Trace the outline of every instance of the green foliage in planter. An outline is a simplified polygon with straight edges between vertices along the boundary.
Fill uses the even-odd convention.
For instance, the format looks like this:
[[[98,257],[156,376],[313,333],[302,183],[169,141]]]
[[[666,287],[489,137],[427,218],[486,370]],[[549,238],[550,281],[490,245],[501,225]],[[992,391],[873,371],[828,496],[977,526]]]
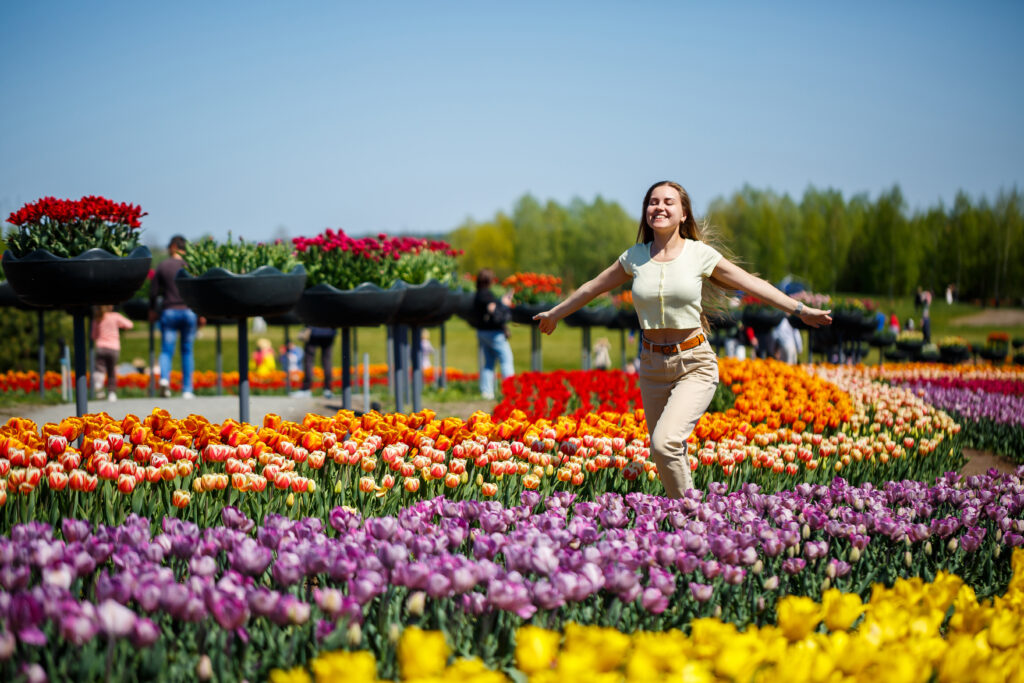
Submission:
[[[291,245],[281,242],[267,243],[247,242],[241,237],[233,241],[229,231],[227,241],[218,244],[211,236],[187,243],[184,257],[187,272],[194,276],[199,276],[212,268],[219,267],[237,274],[245,274],[263,266],[270,266],[287,273],[300,263]]]
[[[0,371],[38,371],[38,313],[34,311],[25,311],[8,307],[0,315],[0,337],[5,341],[0,346]],[[45,340],[46,370],[57,371],[60,367],[60,339],[70,343],[72,331],[70,317],[60,311],[45,311],[43,315],[43,325]]]

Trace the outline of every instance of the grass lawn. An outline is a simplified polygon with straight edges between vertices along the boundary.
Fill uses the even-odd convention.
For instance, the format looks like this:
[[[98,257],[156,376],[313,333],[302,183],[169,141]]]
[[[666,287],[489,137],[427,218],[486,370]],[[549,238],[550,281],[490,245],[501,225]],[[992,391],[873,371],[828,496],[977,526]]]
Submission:
[[[1024,324],[967,326],[958,324],[958,320],[989,309],[965,303],[946,304],[944,300],[936,300],[931,307],[932,339],[937,341],[948,335],[959,335],[976,345],[982,345],[990,331],[1005,331],[1013,337],[1024,337]],[[553,334],[541,339],[543,370],[582,368],[582,330],[561,324]],[[454,317],[445,326],[447,345],[447,365],[463,371],[476,373],[478,366],[475,332],[464,320]],[[384,327],[354,329],[354,362],[359,364],[364,353],[369,353],[371,363],[386,363],[386,331]],[[129,361],[136,357],[148,357],[148,325],[137,322],[136,329],[122,334],[122,360]],[[511,340],[517,373],[530,369],[531,330],[528,326],[513,324]],[[207,326],[201,329],[196,345],[196,367],[200,369],[215,368],[216,327]],[[893,300],[875,299],[876,304],[887,314],[896,313],[905,328],[907,318],[914,317],[916,329],[920,329],[920,313],[914,309],[912,296]],[[221,327],[224,369],[231,370],[237,369],[237,328],[232,325]],[[596,328],[591,331],[592,342],[603,336],[611,341],[613,366],[621,366],[622,351],[620,331]],[[254,351],[257,337],[268,337],[278,349],[284,342],[284,327],[272,326],[265,333],[249,334],[249,352]],[[429,332],[431,344],[440,350],[440,328],[431,328]],[[626,336],[627,358],[635,352],[635,340],[632,345]],[[290,336],[294,340],[301,327],[290,327]],[[335,344],[336,365],[340,362],[340,344]],[[181,369],[176,355],[174,368]],[[159,353],[159,337],[157,333],[156,346]]]

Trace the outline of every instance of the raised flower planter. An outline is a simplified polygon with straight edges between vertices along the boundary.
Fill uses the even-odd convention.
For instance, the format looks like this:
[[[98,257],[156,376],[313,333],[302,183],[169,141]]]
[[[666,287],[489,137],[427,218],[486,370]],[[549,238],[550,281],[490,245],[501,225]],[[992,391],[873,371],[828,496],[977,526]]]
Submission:
[[[77,413],[82,416],[87,410],[87,368],[85,336],[85,316],[89,306],[117,304],[129,298],[145,281],[151,261],[150,249],[139,245],[138,230],[143,213],[139,206],[113,202],[102,197],[88,196],[77,200],[46,198],[25,205],[7,218],[17,230],[6,237],[7,247],[2,260],[3,269],[12,288],[22,302],[42,308],[65,308],[73,312]]]

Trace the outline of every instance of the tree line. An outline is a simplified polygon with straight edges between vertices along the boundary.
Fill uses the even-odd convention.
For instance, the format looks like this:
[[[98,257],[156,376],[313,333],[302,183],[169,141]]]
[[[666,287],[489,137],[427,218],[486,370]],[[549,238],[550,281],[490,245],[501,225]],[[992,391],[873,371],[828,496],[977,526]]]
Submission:
[[[909,295],[919,286],[940,294],[951,284],[961,299],[1008,300],[1019,302],[1024,295],[1024,198],[1017,189],[1000,191],[993,200],[958,193],[950,207],[942,204],[911,213],[898,184],[871,199],[865,192],[845,198],[839,190],[809,187],[800,198],[746,186],[731,195],[712,200],[705,221],[742,265],[775,283],[790,274],[818,293],[852,292],[889,297]],[[499,212],[490,220],[478,223],[469,219],[450,233],[447,240],[464,252],[460,265],[469,273],[490,266],[500,277],[517,271],[559,274],[570,288],[596,275],[635,240],[639,219],[615,203],[599,196],[589,203],[577,197],[564,206],[553,200],[542,203],[527,193],[516,202],[510,213]]]

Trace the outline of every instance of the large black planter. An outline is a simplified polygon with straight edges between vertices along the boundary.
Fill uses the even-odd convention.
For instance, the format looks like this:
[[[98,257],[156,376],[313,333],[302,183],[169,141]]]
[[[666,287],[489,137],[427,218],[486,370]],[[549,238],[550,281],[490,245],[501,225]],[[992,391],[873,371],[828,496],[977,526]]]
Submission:
[[[511,310],[513,322],[521,324],[532,325],[539,324],[533,318],[536,314],[549,310],[555,304],[529,303],[521,303],[514,306]]]
[[[392,289],[405,291],[401,302],[391,323],[399,325],[421,326],[432,318],[439,308],[446,305],[449,288],[434,278],[422,284],[412,285],[400,280],[393,285]]]
[[[263,266],[249,273],[237,274],[219,267],[212,268],[198,277],[190,276],[184,268],[178,271],[175,281],[183,300],[198,315],[208,318],[243,318],[255,316],[269,317],[285,314],[293,308],[303,293],[306,277],[305,269],[300,264],[287,274],[271,266]]]
[[[178,270],[175,281],[183,300],[197,315],[208,318],[232,318],[237,320],[238,334],[239,408],[241,422],[249,422],[248,335],[247,318],[253,316],[271,317],[287,313],[294,307],[302,294],[306,279],[306,270],[300,264],[287,274],[271,266],[263,266],[249,273],[237,274],[219,267],[210,269],[198,277],[191,276],[184,269]]]
[[[73,258],[60,258],[45,250],[36,250],[21,258],[15,257],[9,250],[3,254],[2,265],[9,283],[22,302],[36,306],[70,308],[118,304],[130,298],[142,285],[147,277],[152,259],[150,250],[144,246],[138,246],[127,257],[118,257],[103,249],[91,249]]]
[[[0,307],[10,307],[26,311],[39,309],[38,307],[28,304],[21,300],[8,281],[0,282]]]
[[[121,308],[125,316],[134,321],[148,321],[150,309],[149,300],[144,298],[137,297],[125,301],[121,304]]]
[[[640,330],[640,325],[637,313],[633,308],[627,309],[615,309],[615,315],[607,325],[610,329],[627,330]]]
[[[461,293],[453,290],[448,289],[445,294],[443,301],[428,315],[422,318],[417,325],[420,327],[435,327],[443,324],[455,314],[456,308],[461,304]]]
[[[584,307],[567,316],[564,320],[566,324],[572,327],[585,327],[606,326],[614,320],[617,314],[616,309],[609,307]]]
[[[92,249],[72,258],[60,258],[45,250],[36,250],[19,259],[8,251],[3,254],[2,266],[12,288],[22,302],[40,307],[68,308],[73,314],[73,335],[74,339],[76,414],[81,417],[88,411],[87,368],[85,332],[85,319],[88,307],[95,305],[114,305],[130,298],[142,285],[148,275],[152,257],[148,247],[138,246],[127,257],[118,257],[103,249]]]
[[[964,346],[948,346],[946,347],[939,347],[939,353],[941,362],[949,364],[957,364],[965,361],[970,358],[970,352],[968,348]]]
[[[761,335],[770,332],[773,328],[779,324],[785,315],[783,312],[774,309],[752,308],[747,308],[742,311],[742,321],[744,326],[752,328],[756,334]]]
[[[273,326],[286,326],[301,325],[304,323],[293,309],[282,314],[268,317],[264,317],[266,324]]]
[[[353,289],[341,290],[326,284],[319,284],[304,290],[295,308],[298,317],[308,325],[324,327],[375,327],[391,322],[400,306],[407,289],[393,288],[386,290],[370,283],[363,283]]]

